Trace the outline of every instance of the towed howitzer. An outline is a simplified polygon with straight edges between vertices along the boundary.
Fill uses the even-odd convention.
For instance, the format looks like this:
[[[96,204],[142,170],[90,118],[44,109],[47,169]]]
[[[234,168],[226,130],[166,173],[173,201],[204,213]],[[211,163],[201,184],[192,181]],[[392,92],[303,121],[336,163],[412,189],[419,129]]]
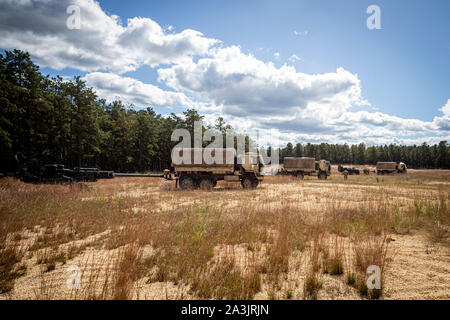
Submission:
[[[33,162],[24,164],[20,170],[15,175],[22,181],[28,183],[61,183],[84,182],[94,182],[100,179],[112,179],[116,177],[142,177],[163,178],[164,174],[150,174],[128,173],[116,173],[113,171],[108,171],[100,170],[97,168],[78,168],[70,169],[60,164],[54,164],[41,166]]]
[[[84,182],[93,182],[105,177],[108,177],[112,174],[109,172],[102,172],[96,168],[75,168],[73,169],[67,168],[63,165],[59,164],[54,164],[40,165],[36,162],[29,162],[21,165],[16,175],[21,181],[28,183],[61,183]]]
[[[96,168],[77,167],[72,169],[68,168],[61,164],[50,164],[42,165],[36,161],[30,161],[26,162],[24,156],[18,153],[15,157],[19,165],[16,175],[21,181],[28,183],[61,183],[84,182],[94,182],[100,179],[112,179],[116,177],[163,177],[163,174],[140,174],[120,173],[116,173],[113,171],[107,171]]]

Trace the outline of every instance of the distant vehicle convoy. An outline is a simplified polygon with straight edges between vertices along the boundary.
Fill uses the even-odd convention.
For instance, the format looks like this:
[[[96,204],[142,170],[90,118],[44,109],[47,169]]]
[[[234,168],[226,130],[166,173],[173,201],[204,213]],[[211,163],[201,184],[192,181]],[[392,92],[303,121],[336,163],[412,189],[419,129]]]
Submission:
[[[315,158],[303,157],[285,157],[284,159],[283,166],[280,170],[280,174],[293,175],[300,179],[303,179],[305,175],[312,176],[317,176],[318,179],[325,180],[331,173],[331,165],[329,161],[324,160],[316,161]]]
[[[392,173],[405,173],[407,172],[407,168],[405,163],[401,162],[377,162],[376,167],[376,171],[378,175],[382,175]]]
[[[175,151],[172,155],[172,171],[165,170],[164,177],[169,180],[176,180],[181,189],[185,190],[198,188],[206,190],[214,188],[218,181],[222,180],[232,182],[240,182],[243,188],[248,189],[257,187],[259,182],[263,180],[262,169],[264,165],[261,156],[255,153],[247,153],[244,155],[237,155],[235,148],[184,148]]]
[[[97,168],[78,168],[70,169],[58,164],[40,166],[35,162],[25,162],[16,157],[20,165],[19,170],[16,175],[21,181],[31,183],[63,183],[96,181],[100,179],[108,179],[116,177],[156,177],[168,180],[175,180],[177,186],[184,190],[197,189],[209,190],[215,187],[218,181],[240,182],[244,189],[256,188],[263,179],[263,170],[264,164],[261,156],[256,153],[247,153],[243,155],[237,155],[236,150],[232,148],[185,148],[173,153],[171,169],[166,169],[163,174],[150,174],[116,173],[112,171],[103,171]],[[329,161],[323,160],[316,161],[315,158],[303,157],[285,157],[283,167],[278,169],[276,174],[289,175],[302,179],[306,176],[315,176],[324,181],[331,173],[331,165]],[[381,175],[395,173],[407,173],[407,168],[404,162],[377,162],[376,167],[376,174]],[[360,174],[360,170],[356,168],[346,168],[339,164],[338,171],[347,174]],[[366,168],[362,171],[367,175],[372,171]]]
[[[407,168],[404,162],[377,162],[376,167],[376,171],[374,171],[379,175],[381,175],[393,173],[405,173],[407,172]],[[357,168],[348,168],[341,166],[343,165],[338,165],[338,171],[342,173],[347,172],[347,174],[352,175],[359,175],[361,171]],[[366,175],[370,175],[371,172],[375,172],[365,167],[362,172]]]

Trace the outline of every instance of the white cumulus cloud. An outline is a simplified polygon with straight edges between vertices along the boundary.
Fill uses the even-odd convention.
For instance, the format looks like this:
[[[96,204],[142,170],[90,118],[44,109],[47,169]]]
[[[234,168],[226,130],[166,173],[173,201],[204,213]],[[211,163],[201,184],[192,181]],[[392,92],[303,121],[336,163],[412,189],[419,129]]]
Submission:
[[[297,36],[306,36],[308,35],[308,31],[295,31],[294,29],[294,35]]]
[[[335,72],[320,74],[307,74],[299,72],[292,66],[284,65],[278,69],[272,62],[266,63],[249,54],[245,54],[236,46],[212,49],[209,55],[195,62],[191,60],[158,70],[159,80],[176,90],[188,92],[205,101],[210,101],[215,108],[216,115],[224,116],[234,127],[245,130],[250,128],[264,130],[274,130],[284,137],[298,141],[319,141],[381,143],[421,141],[430,141],[432,136],[446,137],[448,126],[446,116],[438,118],[431,122],[414,119],[407,119],[380,112],[358,111],[351,111],[351,107],[370,106],[361,93],[361,83],[357,75],[339,67]],[[446,106],[441,110],[446,113]]]
[[[152,106],[169,107],[194,107],[207,114],[206,120],[221,116],[238,130],[256,129],[268,136],[270,132],[278,134],[283,142],[294,141],[353,143],[362,141],[370,144],[435,142],[439,140],[450,140],[450,99],[438,110],[442,112],[431,121],[403,118],[380,112],[358,111],[354,107],[371,106],[362,95],[362,85],[357,74],[340,67],[327,73],[309,74],[298,71],[294,66],[286,64],[277,68],[273,62],[264,62],[251,54],[243,53],[239,46],[223,46],[219,40],[206,37],[199,31],[188,29],[179,32],[170,24],[164,29],[154,20],[144,17],[134,17],[122,23],[118,16],[106,13],[95,0],[0,0],[0,48],[7,49],[17,48],[29,52],[39,65],[59,69],[69,67],[88,72],[84,78],[96,91],[100,97],[112,100],[117,98],[140,107]],[[170,87],[172,91],[163,90],[156,84],[147,84],[122,74],[140,68],[143,64],[158,71],[158,80]],[[65,25],[69,15],[65,12],[70,4],[80,7],[80,29],[71,30]],[[293,64],[302,58],[294,54],[287,60]],[[294,36],[307,36],[308,31],[294,31]],[[277,60],[281,56],[277,51],[273,56]]]
[[[293,63],[298,62],[296,61],[301,61],[302,59],[295,54],[292,54],[288,60]]]
[[[178,33],[166,33],[159,24],[149,18],[136,17],[128,20],[124,27],[117,16],[105,13],[97,2],[92,0],[28,0],[20,1],[0,0],[0,47],[7,49],[15,48],[28,51],[42,65],[58,69],[70,67],[85,71],[108,70],[118,73],[122,73],[133,70],[144,64],[154,66],[161,64],[168,64],[181,61],[195,55],[204,55],[217,40],[204,37],[200,32],[189,29],[184,30]],[[66,27],[66,22],[70,15],[65,12],[70,4],[80,7],[80,29],[70,29]]]
[[[107,99],[108,101],[112,101],[116,99],[120,99],[126,103],[133,104],[140,107],[151,106],[169,107],[178,106],[191,107],[195,104],[181,92],[175,92],[165,91],[154,85],[145,83],[129,77],[124,77],[112,73],[92,72],[94,73],[89,73],[83,78],[89,86],[92,86],[100,97]]]
[[[439,109],[444,115],[449,116],[450,116],[450,99],[448,99],[446,104],[442,107]]]
[[[448,99],[446,104],[439,109],[443,114],[443,116],[438,117],[434,117],[433,122],[440,130],[449,131],[450,131],[450,99]]]
[[[219,48],[213,50],[210,56],[200,59],[196,62],[191,60],[158,70],[159,80],[177,90],[183,90],[193,93],[201,99],[209,100],[218,106],[222,106],[222,112],[233,115],[247,116],[282,115],[298,113],[308,109],[319,111],[326,105],[329,113],[340,114],[353,104],[364,104],[361,94],[360,82],[357,76],[341,68],[335,72],[313,75],[297,72],[294,67],[285,65],[278,69],[271,62],[266,63],[249,54],[243,54],[238,46],[231,47]]]

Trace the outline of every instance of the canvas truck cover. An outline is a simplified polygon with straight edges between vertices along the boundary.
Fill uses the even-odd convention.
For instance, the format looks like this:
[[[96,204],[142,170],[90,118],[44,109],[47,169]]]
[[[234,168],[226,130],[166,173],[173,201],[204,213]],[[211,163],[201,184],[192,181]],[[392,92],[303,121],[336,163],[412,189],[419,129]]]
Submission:
[[[396,162],[377,162],[376,169],[379,170],[395,170],[397,165]]]
[[[284,159],[284,168],[287,169],[296,169],[311,170],[315,170],[315,158],[301,157],[287,157],[285,158]]]
[[[176,167],[185,167],[218,168],[234,170],[234,163],[236,155],[236,152],[234,148],[174,148],[172,151],[172,164]]]

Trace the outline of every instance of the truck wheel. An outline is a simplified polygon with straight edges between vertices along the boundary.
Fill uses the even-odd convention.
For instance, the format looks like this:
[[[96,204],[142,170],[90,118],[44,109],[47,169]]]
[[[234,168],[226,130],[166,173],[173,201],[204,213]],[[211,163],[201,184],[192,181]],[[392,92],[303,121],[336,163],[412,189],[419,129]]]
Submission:
[[[214,184],[211,178],[207,177],[204,177],[200,179],[199,185],[200,189],[205,190],[211,190],[214,186]]]
[[[323,180],[324,180],[328,177],[327,176],[325,172],[320,172],[318,176],[318,179]]]
[[[303,172],[297,172],[296,175],[297,178],[301,180],[305,179],[304,178],[304,176]]]
[[[254,188],[257,186],[258,181],[256,179],[255,179],[250,176],[244,176],[241,181],[241,184],[244,189],[249,189]],[[255,180],[256,180],[256,186],[255,185]]]
[[[194,181],[192,177],[188,176],[182,176],[179,180],[179,184],[181,189],[185,190],[189,190],[194,189]]]

